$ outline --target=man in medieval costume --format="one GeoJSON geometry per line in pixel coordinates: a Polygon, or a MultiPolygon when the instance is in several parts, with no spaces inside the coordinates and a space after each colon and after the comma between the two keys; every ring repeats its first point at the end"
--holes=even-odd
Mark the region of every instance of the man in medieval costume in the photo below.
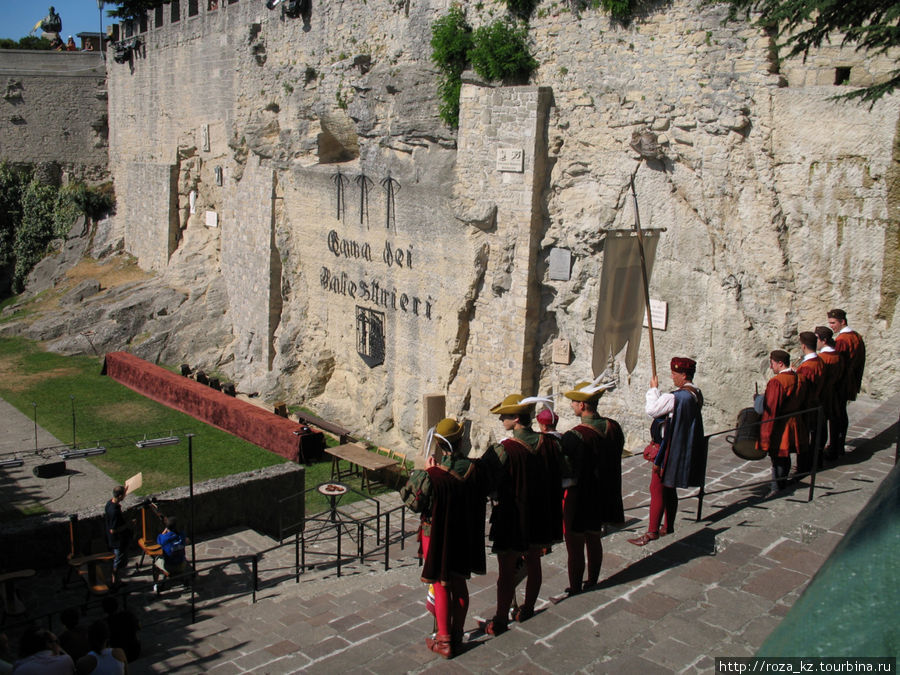
{"type": "Polygon", "coordinates": [[[677,488],[695,487],[703,485],[706,465],[707,447],[701,411],[703,403],[703,395],[693,382],[697,363],[690,358],[676,357],[670,361],[671,377],[676,388],[673,392],[660,393],[658,386],[658,377],[652,376],[645,398],[645,413],[653,419],[661,419],[663,430],[659,449],[651,464],[650,505],[648,531],[639,537],[629,540],[633,545],[644,546],[662,536],[673,532],[678,503],[677,488]],[[666,517],[666,525],[661,527],[663,512],[666,517]]]}
{"type": "Polygon", "coordinates": [[[484,543],[485,501],[485,485],[479,481],[478,467],[461,452],[463,428],[456,419],[444,418],[430,432],[425,444],[430,452],[433,439],[439,452],[428,456],[425,470],[415,471],[401,491],[404,502],[415,512],[422,514],[422,522],[419,535],[423,560],[421,579],[432,587],[434,596],[434,613],[437,626],[436,636],[426,638],[426,647],[445,658],[452,658],[462,647],[465,620],[469,605],[469,595],[466,580],[473,574],[484,574],[486,565],[484,543]]]}
{"type": "Polygon", "coordinates": [[[782,350],[773,350],[769,355],[770,365],[774,375],[767,384],[764,396],[758,447],[769,454],[772,465],[772,484],[767,497],[777,496],[778,492],[786,487],[791,464],[790,453],[798,453],[805,452],[808,439],[803,416],[795,414],[803,408],[805,398],[799,376],[791,367],[789,354],[782,350]]]}
{"type": "Polygon", "coordinates": [[[512,618],[519,623],[532,617],[542,582],[541,557],[553,543],[562,541],[562,464],[560,443],[553,435],[536,433],[531,427],[531,412],[539,399],[535,397],[525,398],[520,394],[511,394],[490,411],[498,415],[505,430],[513,435],[491,446],[480,460],[493,467],[496,500],[491,513],[490,539],[498,560],[497,605],[494,617],[485,624],[484,631],[492,636],[508,630],[509,613],[515,594],[517,568],[523,560],[527,574],[524,601],[512,618]]]}
{"type": "MultiPolygon", "coordinates": [[[[801,360],[796,369],[802,383],[805,394],[804,407],[808,409],[823,406],[822,399],[823,388],[825,383],[825,366],[823,361],[817,353],[817,335],[813,332],[801,332],[798,337],[803,355],[801,360]]],[[[809,473],[812,468],[812,457],[817,448],[821,451],[823,446],[819,437],[818,420],[818,413],[814,411],[806,414],[806,426],[809,437],[807,452],[798,454],[797,461],[797,473],[809,473]]]]}
{"type": "Polygon", "coordinates": [[[831,439],[828,455],[832,458],[844,455],[846,438],[849,422],[847,407],[848,401],[855,401],[860,389],[866,358],[865,344],[860,334],[848,327],[846,312],[842,309],[832,309],[827,312],[828,324],[834,333],[835,349],[844,358],[844,373],[838,388],[838,399],[835,409],[838,416],[838,437],[831,439]]]}
{"type": "Polygon", "coordinates": [[[564,530],[567,553],[569,586],[567,592],[571,595],[598,583],[603,557],[602,539],[604,527],[608,524],[620,524],[624,522],[624,511],[621,486],[621,459],[624,446],[624,436],[620,425],[613,419],[599,416],[598,403],[604,391],[612,387],[614,383],[599,384],[599,378],[591,382],[580,382],[571,390],[564,394],[570,401],[571,408],[581,422],[563,435],[563,451],[570,467],[571,483],[565,489],[563,507],[564,530]],[[587,554],[587,580],[584,579],[585,565],[585,550],[587,554]]]}
{"type": "Polygon", "coordinates": [[[841,385],[844,369],[844,360],[840,353],[836,351],[833,336],[833,331],[827,326],[817,326],[814,331],[817,338],[817,352],[823,364],[823,384],[821,394],[821,401],[827,421],[827,434],[823,433],[820,443],[820,451],[825,451],[825,438],[829,437],[829,444],[833,444],[833,439],[840,437],[839,429],[840,415],[837,410],[840,401],[838,389],[841,385]]]}

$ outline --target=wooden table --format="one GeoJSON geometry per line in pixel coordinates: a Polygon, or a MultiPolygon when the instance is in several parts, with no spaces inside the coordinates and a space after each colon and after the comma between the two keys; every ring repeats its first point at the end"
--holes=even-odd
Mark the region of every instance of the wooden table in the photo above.
{"type": "Polygon", "coordinates": [[[332,470],[331,477],[333,481],[339,481],[345,477],[356,474],[361,472],[361,487],[371,492],[370,472],[397,465],[398,461],[371,451],[361,444],[355,443],[333,446],[324,451],[332,457],[332,470]],[[340,460],[344,460],[350,464],[349,469],[341,469],[340,460]]]}
{"type": "Polygon", "coordinates": [[[87,586],[88,594],[102,595],[108,593],[110,588],[103,570],[101,566],[102,563],[111,562],[114,558],[113,552],[103,552],[84,556],[70,558],[68,562],[71,567],[77,570],[78,574],[84,578],[87,586]]]}

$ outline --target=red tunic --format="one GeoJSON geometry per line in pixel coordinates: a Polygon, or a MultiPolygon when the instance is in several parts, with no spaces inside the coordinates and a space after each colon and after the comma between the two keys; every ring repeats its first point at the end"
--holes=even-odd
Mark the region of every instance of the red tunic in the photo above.
{"type": "Polygon", "coordinates": [[[824,367],[823,377],[824,381],[821,392],[822,400],[828,411],[832,400],[837,392],[837,388],[842,378],[844,365],[842,356],[836,351],[823,351],[818,353],[824,367]]]}
{"type": "Polygon", "coordinates": [[[804,407],[814,407],[822,404],[822,392],[825,381],[825,365],[822,359],[817,356],[803,361],[797,366],[796,371],[803,383],[803,388],[805,391],[806,398],[804,407]]]}
{"type": "Polygon", "coordinates": [[[807,451],[808,437],[802,416],[795,416],[766,423],[768,420],[802,410],[804,401],[800,379],[796,372],[787,370],[773,376],[767,384],[764,399],[764,408],[761,421],[759,448],[769,453],[786,458],[790,452],[807,451]]]}
{"type": "Polygon", "coordinates": [[[835,350],[845,356],[846,361],[845,370],[841,386],[843,394],[847,400],[855,400],[861,388],[861,382],[866,360],[866,354],[864,342],[859,334],[852,330],[847,332],[838,333],[835,337],[835,350]]]}

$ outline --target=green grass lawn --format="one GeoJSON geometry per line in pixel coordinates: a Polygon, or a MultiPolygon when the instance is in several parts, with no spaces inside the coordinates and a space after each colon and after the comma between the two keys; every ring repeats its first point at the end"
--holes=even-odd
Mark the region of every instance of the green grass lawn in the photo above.
{"type": "MultiPolygon", "coordinates": [[[[151,494],[188,484],[188,465],[187,438],[178,445],[148,449],[137,449],[135,440],[194,432],[193,445],[194,482],[198,482],[282,463],[286,460],[280,456],[144,397],[110,378],[100,374],[102,364],[96,357],[59,355],[45,351],[40,344],[22,339],[0,338],[0,397],[31,418],[36,414],[38,424],[64,443],[71,444],[73,440],[73,408],[75,421],[75,436],[79,447],[106,446],[107,454],[89,460],[119,483],[139,472],[143,472],[143,486],[136,494],[151,494]]],[[[306,484],[309,488],[330,479],[330,462],[320,462],[307,467],[306,484]]],[[[326,499],[312,490],[307,500],[307,514],[326,509],[326,499]]]]}

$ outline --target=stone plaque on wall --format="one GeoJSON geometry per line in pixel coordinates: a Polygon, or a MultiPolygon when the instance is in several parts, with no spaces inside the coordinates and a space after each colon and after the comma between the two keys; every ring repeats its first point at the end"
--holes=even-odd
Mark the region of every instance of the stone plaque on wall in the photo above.
{"type": "MultiPolygon", "coordinates": [[[[666,330],[667,326],[667,302],[650,299],[650,315],[654,330],[666,330]]],[[[643,327],[649,327],[646,311],[643,322],[643,327]]]]}
{"type": "Polygon", "coordinates": [[[507,172],[524,172],[524,153],[523,149],[517,148],[498,148],[497,152],[496,167],[498,171],[507,172]]]}
{"type": "Polygon", "coordinates": [[[218,217],[217,212],[211,211],[205,211],[205,222],[206,226],[210,228],[214,228],[218,226],[218,217]]]}
{"type": "Polygon", "coordinates": [[[549,275],[551,280],[559,280],[568,281],[570,278],[571,262],[571,253],[568,249],[554,248],[550,250],[549,261],[549,275]]]}
{"type": "Polygon", "coordinates": [[[209,125],[204,123],[201,128],[201,144],[202,150],[207,152],[210,151],[210,144],[209,125]]]}
{"type": "Polygon", "coordinates": [[[571,351],[569,341],[560,337],[552,342],[552,363],[567,365],[570,363],[570,357],[571,351]]]}

